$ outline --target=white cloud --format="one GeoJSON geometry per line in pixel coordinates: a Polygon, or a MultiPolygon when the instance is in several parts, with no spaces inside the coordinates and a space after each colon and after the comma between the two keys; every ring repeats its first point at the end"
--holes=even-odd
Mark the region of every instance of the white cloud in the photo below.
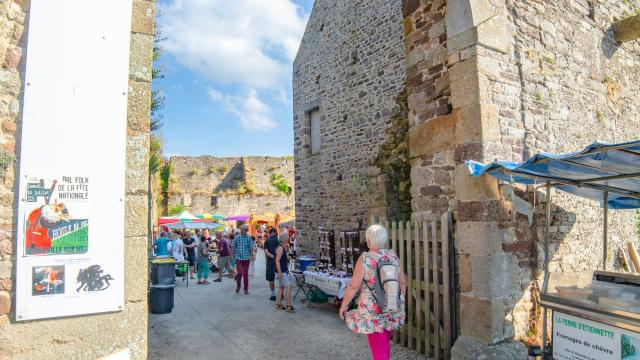
{"type": "Polygon", "coordinates": [[[210,99],[215,102],[222,102],[225,106],[226,110],[233,114],[239,120],[242,127],[248,130],[261,131],[268,131],[274,129],[277,125],[272,116],[272,111],[269,106],[262,101],[255,90],[251,89],[244,94],[231,96],[225,95],[219,91],[211,87],[207,87],[207,93],[210,99]]]}
{"type": "Polygon", "coordinates": [[[159,19],[163,35],[168,37],[163,46],[166,52],[174,56],[178,62],[217,83],[224,84],[236,83],[248,88],[277,89],[284,87],[290,81],[291,65],[296,53],[305,28],[307,18],[299,6],[289,0],[173,0],[161,7],[162,14],[159,19]]]}
{"type": "Polygon", "coordinates": [[[271,109],[259,99],[255,90],[250,90],[243,96],[237,96],[227,97],[225,100],[228,110],[236,115],[244,128],[250,130],[267,131],[276,127],[276,123],[271,116],[271,109]]]}
{"type": "Polygon", "coordinates": [[[211,100],[216,102],[220,101],[224,99],[224,94],[221,92],[217,90],[212,87],[208,86],[207,88],[206,86],[207,93],[208,95],[211,100]]]}

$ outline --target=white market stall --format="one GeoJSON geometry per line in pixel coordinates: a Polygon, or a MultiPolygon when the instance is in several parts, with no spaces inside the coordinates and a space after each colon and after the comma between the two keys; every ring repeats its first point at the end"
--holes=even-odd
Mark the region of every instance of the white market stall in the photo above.
{"type": "Polygon", "coordinates": [[[541,354],[545,359],[640,359],[640,276],[636,273],[626,273],[607,271],[606,267],[608,239],[608,209],[640,209],[640,140],[626,143],[614,144],[596,142],[580,152],[562,155],[540,153],[522,163],[496,161],[486,165],[470,160],[466,162],[473,176],[488,174],[506,182],[531,185],[544,184],[547,192],[546,211],[546,231],[544,247],[544,266],[545,280],[541,294],[541,304],[544,309],[543,350],[541,354]],[[551,187],[588,199],[599,201],[604,213],[602,269],[583,273],[549,272],[549,248],[551,213],[551,187]],[[552,324],[552,343],[547,342],[547,309],[553,311],[552,324]]]}

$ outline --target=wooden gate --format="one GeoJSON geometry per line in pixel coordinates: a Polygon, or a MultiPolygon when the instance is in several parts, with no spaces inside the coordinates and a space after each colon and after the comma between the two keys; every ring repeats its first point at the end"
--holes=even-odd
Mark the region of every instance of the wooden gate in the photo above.
{"type": "Polygon", "coordinates": [[[394,333],[394,342],[431,357],[436,360],[450,358],[451,347],[456,338],[457,331],[456,326],[455,265],[455,256],[453,244],[454,228],[452,213],[445,213],[439,221],[427,222],[405,222],[371,221],[385,226],[389,234],[391,247],[402,259],[407,284],[406,305],[407,320],[404,326],[394,333]]]}

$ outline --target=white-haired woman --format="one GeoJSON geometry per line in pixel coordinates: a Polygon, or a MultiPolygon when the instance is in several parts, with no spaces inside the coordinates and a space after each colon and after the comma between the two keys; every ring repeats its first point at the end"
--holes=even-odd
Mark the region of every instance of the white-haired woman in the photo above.
{"type": "Polygon", "coordinates": [[[351,281],[346,290],[339,313],[341,318],[346,320],[348,327],[355,332],[367,335],[370,348],[374,360],[388,360],[390,355],[390,339],[394,329],[398,328],[405,322],[404,297],[406,284],[401,262],[397,255],[391,250],[385,248],[388,238],[386,229],[379,225],[371,225],[366,232],[366,239],[369,250],[360,256],[355,266],[351,281]],[[397,266],[401,293],[401,305],[399,311],[383,313],[372,291],[376,280],[377,260],[390,261],[397,266]],[[357,302],[357,310],[346,311],[358,290],[362,290],[357,302]]]}

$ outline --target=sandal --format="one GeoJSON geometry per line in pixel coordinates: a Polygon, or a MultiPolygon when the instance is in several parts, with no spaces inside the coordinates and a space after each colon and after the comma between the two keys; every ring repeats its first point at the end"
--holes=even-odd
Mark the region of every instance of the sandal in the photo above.
{"type": "Polygon", "coordinates": [[[291,312],[295,312],[295,308],[292,306],[286,306],[286,310],[284,311],[291,312]]]}
{"type": "Polygon", "coordinates": [[[286,309],[285,306],[281,305],[276,305],[276,309],[279,310],[284,310],[286,309]]]}

